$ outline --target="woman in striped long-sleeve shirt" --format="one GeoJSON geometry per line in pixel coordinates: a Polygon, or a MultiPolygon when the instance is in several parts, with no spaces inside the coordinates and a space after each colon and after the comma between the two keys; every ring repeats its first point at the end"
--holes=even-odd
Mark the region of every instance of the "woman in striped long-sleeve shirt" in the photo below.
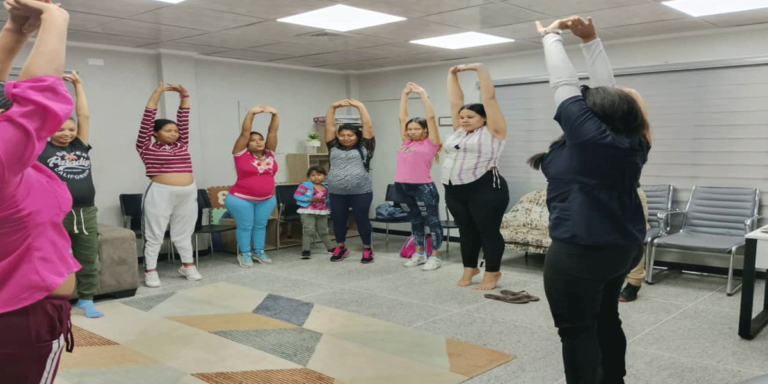
{"type": "Polygon", "coordinates": [[[143,228],[145,243],[145,284],[149,287],[159,287],[161,283],[156,268],[158,255],[169,223],[171,232],[171,239],[178,250],[183,264],[179,270],[180,274],[190,280],[198,280],[203,279],[194,263],[191,240],[194,230],[197,217],[197,190],[192,173],[191,157],[188,150],[189,136],[189,112],[190,104],[188,91],[182,85],[167,85],[160,83],[148,101],[143,117],[136,145],[137,150],[146,168],[146,174],[151,181],[144,194],[143,209],[143,228]],[[155,119],[160,98],[165,91],[173,91],[179,93],[181,99],[176,122],[165,119],[155,119]]]}

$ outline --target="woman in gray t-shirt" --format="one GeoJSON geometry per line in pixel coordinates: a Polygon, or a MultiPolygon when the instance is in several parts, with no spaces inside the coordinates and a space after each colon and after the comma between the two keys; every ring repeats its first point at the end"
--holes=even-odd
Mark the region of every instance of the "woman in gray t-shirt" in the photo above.
{"type": "Polygon", "coordinates": [[[374,254],[371,248],[372,227],[369,216],[373,195],[371,178],[369,172],[370,161],[374,154],[375,144],[374,134],[369,113],[361,102],[353,99],[348,99],[331,104],[326,116],[326,141],[330,154],[330,170],[327,178],[331,213],[337,245],[330,260],[334,262],[342,262],[349,253],[345,244],[347,232],[347,222],[348,212],[351,208],[363,243],[363,254],[361,262],[365,264],[374,262],[374,254]],[[358,109],[363,125],[354,124],[343,124],[337,130],[335,122],[336,108],[353,107],[358,109]]]}

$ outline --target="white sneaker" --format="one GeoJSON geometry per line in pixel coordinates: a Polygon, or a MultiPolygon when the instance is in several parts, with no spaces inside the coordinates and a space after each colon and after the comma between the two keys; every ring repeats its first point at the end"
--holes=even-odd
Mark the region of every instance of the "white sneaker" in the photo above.
{"type": "Polygon", "coordinates": [[[410,260],[406,261],[404,264],[405,267],[414,267],[423,264],[427,262],[427,257],[425,254],[421,254],[415,253],[410,260]]]}
{"type": "Polygon", "coordinates": [[[153,271],[151,272],[145,272],[145,286],[153,288],[157,288],[161,286],[161,282],[158,275],[157,271],[153,271]]]}
{"type": "Polygon", "coordinates": [[[441,259],[438,257],[428,257],[428,258],[426,262],[422,267],[422,271],[432,271],[437,269],[440,268],[441,264],[441,259]]]}
{"type": "Polygon", "coordinates": [[[198,281],[202,279],[202,277],[198,271],[197,267],[193,265],[188,267],[186,267],[182,265],[182,266],[178,271],[181,275],[187,278],[188,280],[193,281],[198,281]]]}

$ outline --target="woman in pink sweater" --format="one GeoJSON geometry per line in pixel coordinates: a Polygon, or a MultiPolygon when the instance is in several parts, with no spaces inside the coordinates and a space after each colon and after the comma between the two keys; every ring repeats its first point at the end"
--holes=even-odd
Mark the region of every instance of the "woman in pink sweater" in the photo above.
{"type": "Polygon", "coordinates": [[[53,383],[64,344],[69,353],[74,346],[71,331],[69,299],[75,286],[75,273],[81,267],[71,254],[69,237],[62,224],[63,217],[71,210],[72,200],[66,185],[51,171],[36,161],[50,136],[56,133],[72,111],[72,100],[62,81],[69,16],[66,11],[46,1],[22,0],[7,0],[5,4],[11,14],[0,34],[0,80],[7,80],[14,59],[34,28],[40,24],[40,32],[17,82],[5,82],[0,93],[0,219],[0,239],[4,240],[0,252],[0,382],[18,384],[53,383]]]}

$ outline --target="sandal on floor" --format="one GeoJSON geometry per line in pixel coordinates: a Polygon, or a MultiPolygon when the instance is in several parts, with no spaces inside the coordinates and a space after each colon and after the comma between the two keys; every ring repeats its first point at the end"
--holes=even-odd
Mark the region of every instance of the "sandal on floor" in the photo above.
{"type": "Polygon", "coordinates": [[[540,299],[536,296],[531,295],[525,291],[520,291],[518,292],[506,290],[502,290],[499,292],[503,295],[510,296],[525,296],[529,298],[529,301],[539,301],[540,299]]]}
{"type": "Polygon", "coordinates": [[[524,295],[514,296],[505,295],[485,294],[484,297],[490,299],[508,303],[521,304],[527,303],[531,301],[529,296],[524,295]]]}

